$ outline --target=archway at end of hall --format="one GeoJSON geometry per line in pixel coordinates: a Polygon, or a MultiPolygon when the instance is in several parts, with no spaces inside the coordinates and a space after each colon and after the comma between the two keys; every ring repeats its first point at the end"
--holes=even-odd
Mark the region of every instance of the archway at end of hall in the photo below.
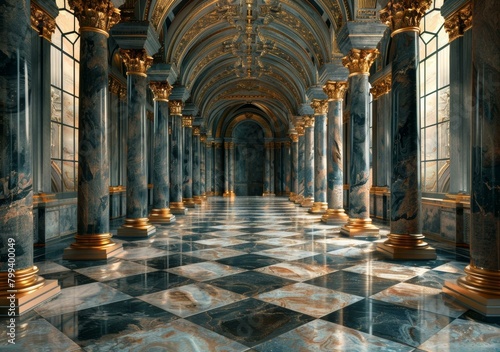
{"type": "Polygon", "coordinates": [[[235,147],[235,192],[236,196],[260,196],[263,194],[264,180],[264,164],[265,160],[264,139],[264,132],[261,126],[254,121],[250,120],[240,122],[233,130],[232,137],[235,147]]]}

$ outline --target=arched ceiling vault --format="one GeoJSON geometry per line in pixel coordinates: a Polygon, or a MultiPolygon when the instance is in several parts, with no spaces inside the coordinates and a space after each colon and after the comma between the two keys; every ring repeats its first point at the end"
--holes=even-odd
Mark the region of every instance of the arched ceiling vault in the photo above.
{"type": "Polygon", "coordinates": [[[296,115],[301,104],[308,103],[306,92],[309,88],[318,84],[318,71],[323,65],[331,62],[335,50],[334,37],[345,21],[352,19],[350,0],[138,0],[136,6],[143,19],[149,19],[163,40],[165,62],[177,66],[179,73],[176,84],[186,87],[191,94],[189,101],[196,105],[206,127],[215,133],[237,116],[242,116],[246,113],[269,120],[269,126],[277,126],[276,135],[286,135],[291,116],[296,115]]]}

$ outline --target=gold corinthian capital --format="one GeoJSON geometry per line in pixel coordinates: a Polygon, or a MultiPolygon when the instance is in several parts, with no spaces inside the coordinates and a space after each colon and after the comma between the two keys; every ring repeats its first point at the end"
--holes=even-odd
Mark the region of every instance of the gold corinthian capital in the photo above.
{"type": "Polygon", "coordinates": [[[161,82],[155,81],[151,81],[149,85],[154,97],[154,101],[157,101],[168,102],[172,89],[172,86],[166,81],[161,82]]]}
{"type": "Polygon", "coordinates": [[[350,50],[349,54],[342,58],[342,62],[345,67],[349,69],[350,76],[361,74],[365,75],[369,75],[369,71],[371,66],[377,57],[380,52],[376,49],[354,49],[354,48],[350,50]]]}
{"type": "Polygon", "coordinates": [[[133,75],[131,74],[147,77],[146,73],[148,69],[153,63],[153,58],[147,55],[147,52],[143,49],[120,49],[120,54],[122,58],[127,69],[127,75],[133,75]]]}
{"type": "Polygon", "coordinates": [[[182,116],[182,111],[183,105],[182,101],[178,100],[173,100],[169,101],[169,109],[170,115],[181,116],[182,116]]]}
{"type": "Polygon", "coordinates": [[[312,103],[310,104],[312,108],[314,111],[314,115],[326,115],[328,111],[328,101],[326,100],[317,99],[313,99],[312,103]]]}
{"type": "Polygon", "coordinates": [[[323,87],[324,92],[327,94],[329,102],[330,101],[342,101],[346,90],[348,86],[347,82],[343,81],[327,81],[327,82],[323,87]]]}
{"type": "Polygon", "coordinates": [[[406,31],[414,31],[418,32],[420,31],[419,27],[421,19],[425,14],[427,10],[432,4],[433,0],[398,0],[394,1],[389,1],[385,8],[380,11],[380,17],[381,21],[389,26],[392,32],[391,37],[398,33],[406,31]]]}
{"type": "Polygon", "coordinates": [[[104,34],[107,38],[109,36],[108,32],[111,27],[120,21],[120,10],[115,8],[111,0],[69,0],[68,3],[73,10],[76,18],[79,20],[80,28],[80,32],[85,31],[92,31],[104,34]]]}

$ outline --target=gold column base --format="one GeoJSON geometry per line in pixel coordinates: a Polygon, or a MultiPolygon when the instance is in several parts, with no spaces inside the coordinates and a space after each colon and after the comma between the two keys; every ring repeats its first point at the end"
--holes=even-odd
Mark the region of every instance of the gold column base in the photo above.
{"type": "Polygon", "coordinates": [[[61,289],[57,280],[47,280],[37,275],[39,269],[35,266],[27,269],[17,270],[14,272],[14,276],[10,277],[11,281],[9,283],[9,272],[0,272],[0,316],[18,316],[32,309],[43,302],[52,298],[59,293],[61,289]]]}
{"type": "Polygon", "coordinates": [[[303,197],[303,199],[301,203],[300,204],[301,207],[305,207],[309,208],[313,206],[314,202],[314,198],[312,197],[303,197]]]}
{"type": "Polygon", "coordinates": [[[500,316],[500,271],[491,271],[478,268],[470,265],[465,268],[466,276],[462,277],[455,281],[445,281],[443,288],[443,292],[459,301],[463,305],[487,316],[500,316]]]}
{"type": "Polygon", "coordinates": [[[297,205],[300,205],[301,203],[304,199],[303,195],[297,194],[295,197],[294,203],[297,205]]]}
{"type": "Polygon", "coordinates": [[[185,206],[183,202],[170,202],[170,210],[172,214],[179,215],[183,215],[187,214],[188,210],[185,206]]]}
{"type": "Polygon", "coordinates": [[[275,194],[269,191],[265,191],[262,196],[265,197],[275,197],[275,194]]]}
{"type": "Polygon", "coordinates": [[[111,240],[112,235],[108,232],[103,234],[75,235],[76,242],[70,245],[70,247],[64,249],[63,255],[63,259],[68,260],[106,260],[124,251],[121,242],[120,244],[116,243],[111,240]]]}
{"type": "Polygon", "coordinates": [[[347,236],[352,237],[379,237],[379,228],[372,224],[372,220],[369,218],[362,219],[354,218],[349,218],[347,223],[341,228],[340,233],[347,236]]]}
{"type": "Polygon", "coordinates": [[[322,215],[321,221],[327,224],[335,224],[333,225],[347,224],[349,218],[344,209],[327,209],[327,210],[323,216],[322,215]]]}
{"type": "Polygon", "coordinates": [[[202,196],[204,195],[200,195],[198,196],[193,196],[193,200],[195,204],[200,205],[202,205],[205,201],[206,203],[206,197],[202,196]]]}
{"type": "Polygon", "coordinates": [[[149,217],[149,221],[152,223],[161,223],[159,224],[175,222],[176,218],[171,212],[169,208],[163,208],[161,209],[152,209],[150,214],[149,217]]]}
{"type": "Polygon", "coordinates": [[[211,192],[206,192],[205,195],[205,197],[209,197],[214,196],[214,192],[213,192],[209,191],[211,192]]]}
{"type": "Polygon", "coordinates": [[[196,204],[197,203],[195,203],[193,198],[183,198],[183,203],[186,208],[195,208],[196,204]]]}
{"type": "Polygon", "coordinates": [[[233,192],[235,191],[225,191],[223,195],[223,197],[228,197],[233,198],[237,195],[233,192]]]}
{"type": "Polygon", "coordinates": [[[328,207],[328,203],[324,202],[314,202],[314,203],[310,209],[308,211],[309,213],[314,214],[323,214],[327,211],[328,207]]]}
{"type": "Polygon", "coordinates": [[[148,218],[137,218],[135,219],[125,219],[125,223],[117,231],[117,236],[126,237],[148,237],[156,232],[156,227],[150,223],[148,218]]]}
{"type": "Polygon", "coordinates": [[[289,201],[294,202],[296,197],[297,197],[297,194],[293,193],[295,192],[290,192],[289,197],[289,201]]]}
{"type": "Polygon", "coordinates": [[[424,240],[425,236],[418,234],[411,235],[407,234],[389,234],[388,239],[384,243],[380,243],[376,246],[378,251],[394,259],[421,260],[436,259],[437,255],[435,249],[429,246],[424,240]]]}

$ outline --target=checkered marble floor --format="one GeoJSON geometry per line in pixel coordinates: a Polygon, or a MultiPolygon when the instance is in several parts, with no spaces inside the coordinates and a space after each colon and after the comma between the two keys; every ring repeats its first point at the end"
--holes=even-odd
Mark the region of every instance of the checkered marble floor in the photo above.
{"type": "Polygon", "coordinates": [[[157,234],[147,239],[122,241],[125,251],[119,257],[100,262],[72,261],[62,260],[62,251],[73,239],[66,239],[35,250],[35,262],[46,279],[58,279],[62,289],[59,296],[17,319],[17,345],[7,346],[6,329],[0,329],[0,349],[26,351],[167,351],[177,352],[200,351],[422,351],[500,351],[500,318],[486,318],[463,308],[441,293],[444,280],[458,278],[468,263],[467,251],[432,243],[438,250],[438,259],[428,261],[390,261],[376,251],[376,242],[385,240],[388,228],[381,225],[381,239],[349,238],[340,236],[338,227],[321,224],[319,216],[311,215],[282,198],[241,198],[236,199],[210,198],[207,204],[189,211],[187,216],[178,216],[175,223],[157,227],[157,234]]]}

